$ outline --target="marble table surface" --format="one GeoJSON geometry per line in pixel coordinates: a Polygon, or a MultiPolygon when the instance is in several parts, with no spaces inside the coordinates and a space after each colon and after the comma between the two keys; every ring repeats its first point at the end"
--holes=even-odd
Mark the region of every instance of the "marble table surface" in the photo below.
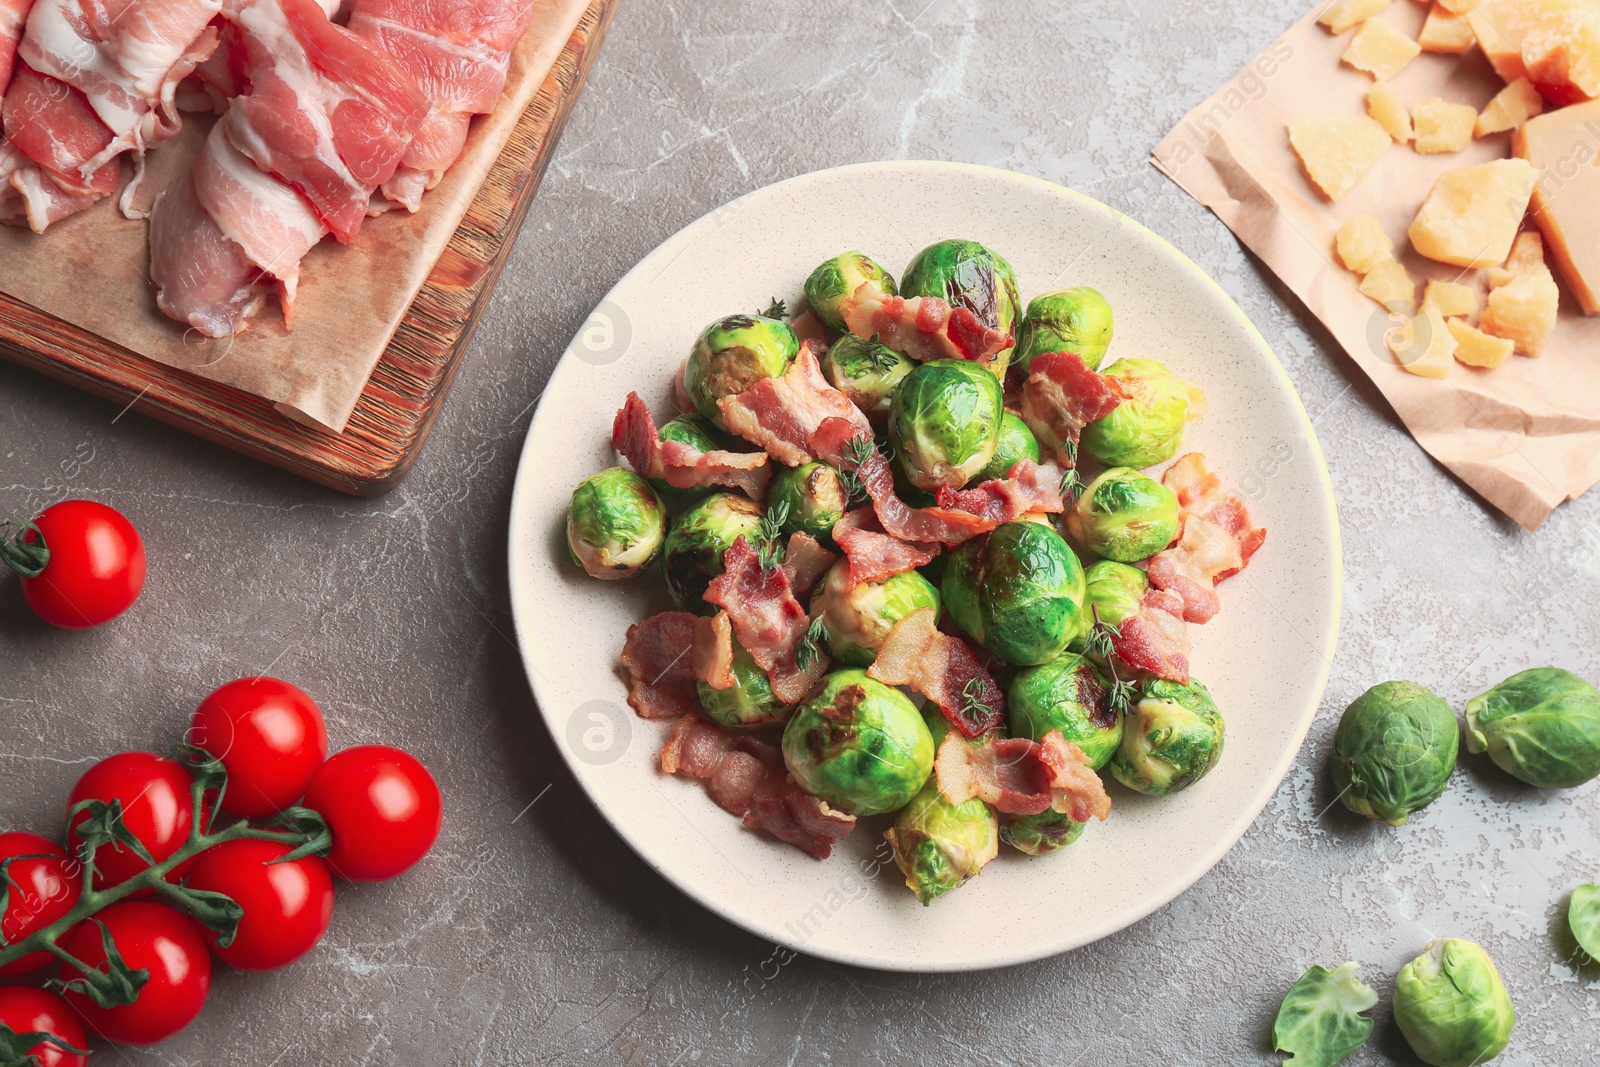
{"type": "Polygon", "coordinates": [[[124,749],[166,746],[207,690],[228,678],[270,671],[306,687],[325,708],[335,746],[399,740],[432,767],[448,797],[445,831],[429,861],[395,883],[343,889],[327,940],[301,964],[269,976],[219,971],[205,1014],[165,1045],[101,1051],[99,1064],[1036,1064],[1270,1064],[1270,1024],[1282,993],[1308,964],[1359,960],[1384,999],[1373,1038],[1349,1064],[1415,1063],[1388,1014],[1392,975],[1433,936],[1465,936],[1490,948],[1521,1015],[1505,1065],[1578,1065],[1600,1057],[1600,968],[1575,966],[1558,932],[1571,886],[1600,878],[1600,785],[1542,794],[1469,757],[1439,803],[1399,831],[1363,821],[1332,802],[1326,752],[1340,710],[1371,683],[1401,676],[1427,684],[1456,705],[1518,668],[1551,662],[1600,679],[1600,494],[1564,506],[1534,535],[1513,526],[1426,457],[1322,329],[1209,214],[1148,165],[1149,150],[1182,115],[1304,12],[1303,1],[1062,0],[626,0],[424,454],[409,478],[385,498],[358,501],[315,487],[10,365],[0,364],[0,512],[20,516],[68,495],[101,498],[135,517],[153,557],[149,583],[134,612],[97,633],[52,632],[29,615],[12,580],[0,583],[0,826],[55,830],[69,786],[93,759],[124,749]],[[1341,510],[1346,570],[1342,639],[1325,701],[1291,773],[1241,843],[1189,892],[1134,927],[1081,950],[1030,966],[955,976],[895,976],[786,956],[699,908],[650,871],[608,828],[575,785],[538,716],[511,640],[504,553],[511,478],[531,411],[558,356],[608,287],[665,236],[728,199],[776,180],[839,163],[894,158],[944,158],[1008,168],[1074,187],[1141,220],[1208,270],[1263,331],[1299,389],[1326,451],[1341,510]]]}

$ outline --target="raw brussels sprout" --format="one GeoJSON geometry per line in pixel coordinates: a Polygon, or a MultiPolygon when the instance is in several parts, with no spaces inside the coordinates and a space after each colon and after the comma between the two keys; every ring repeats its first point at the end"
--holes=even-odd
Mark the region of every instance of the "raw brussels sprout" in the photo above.
{"type": "Polygon", "coordinates": [[[897,295],[897,289],[894,277],[872,259],[859,252],[848,251],[834,257],[817,266],[808,277],[804,287],[806,298],[812,310],[823,323],[834,331],[843,332],[847,329],[839,309],[840,304],[854,293],[863,283],[872,282],[886,295],[897,295]]]}
{"type": "Polygon", "coordinates": [[[788,714],[788,707],[773,694],[767,674],[734,637],[733,644],[732,672],[735,684],[727,689],[717,689],[702,680],[697,683],[701,707],[710,718],[719,723],[732,727],[763,725],[782,721],[788,714]]]}
{"type": "Polygon", "coordinates": [[[1091,620],[1096,617],[1105,624],[1115,626],[1141,609],[1143,598],[1150,585],[1145,571],[1127,564],[1103,559],[1092,564],[1085,570],[1086,590],[1086,614],[1091,620]]]}
{"type": "Polygon", "coordinates": [[[1139,698],[1127,712],[1121,743],[1108,765],[1115,778],[1128,788],[1150,795],[1163,796],[1182,790],[1200,780],[1218,761],[1224,746],[1224,721],[1207,688],[1193,677],[1186,685],[1160,679],[1146,683],[1139,698]]]}
{"type": "Polygon", "coordinates": [[[1053,661],[1084,628],[1084,575],[1076,555],[1050,526],[1016,520],[961,545],[947,563],[942,585],[944,604],[957,625],[989,651],[1012,665],[1035,665],[1053,661]]]}
{"type": "Polygon", "coordinates": [[[797,708],[783,732],[782,749],[787,769],[801,787],[839,810],[862,817],[898,810],[916,796],[931,773],[935,745],[921,714],[902,692],[868,677],[861,669],[847,669],[827,675],[819,692],[797,708]]]}
{"type": "Polygon", "coordinates": [[[781,468],[769,484],[766,500],[768,509],[778,508],[787,515],[780,528],[785,533],[803,531],[817,538],[830,537],[832,528],[843,516],[847,503],[847,494],[839,471],[828,463],[812,461],[793,468],[781,468]]]}
{"type": "Polygon", "coordinates": [[[1530,785],[1549,788],[1578,786],[1600,774],[1600,691],[1577,675],[1559,668],[1546,667],[1524,670],[1469,701],[1465,713],[1468,730],[1467,747],[1473,753],[1487,752],[1499,767],[1530,785]]]}
{"type": "Polygon", "coordinates": [[[723,397],[738,394],[760,380],[782,376],[798,353],[799,339],[788,323],[762,316],[741,314],[726,317],[707,326],[696,341],[684,370],[684,386],[699,413],[720,429],[726,429],[716,402],[723,397]]]}
{"type": "Polygon", "coordinates": [[[702,599],[711,581],[723,572],[723,553],[736,539],[743,537],[754,545],[763,515],[761,507],[740,494],[720,492],[707,497],[681,514],[666,535],[663,558],[663,575],[669,593],[678,609],[710,615],[713,608],[702,599]]]}
{"type": "Polygon", "coordinates": [[[873,422],[880,425],[887,420],[895,390],[916,365],[913,359],[879,342],[861,339],[845,333],[832,345],[824,359],[822,366],[825,376],[833,386],[841,391],[873,422]]]}
{"type": "MultiPolygon", "coordinates": [[[[1007,333],[1014,333],[1021,311],[1014,271],[1004,258],[977,242],[966,240],[944,240],[929,246],[915,256],[901,277],[900,295],[908,298],[929,296],[941,298],[953,307],[965,307],[986,325],[1007,333]]],[[[1007,348],[984,365],[999,378],[1003,379],[1012,349],[1007,348]]]]}
{"type": "Polygon", "coordinates": [[[1000,380],[976,364],[963,360],[938,360],[919,364],[906,376],[894,396],[889,419],[889,442],[911,484],[931,492],[942,486],[961,488],[990,462],[996,449],[1004,403],[1000,380]]]}
{"type": "Polygon", "coordinates": [[[1046,664],[1018,671],[1007,686],[1007,718],[1010,735],[1040,741],[1051,730],[1059,731],[1064,739],[1077,745],[1087,757],[1096,771],[1105,766],[1120,745],[1124,728],[1121,715],[1110,706],[1108,681],[1095,664],[1081,656],[1067,653],[1046,664]]]}
{"type": "Polygon", "coordinates": [[[938,590],[917,571],[908,571],[878,582],[862,582],[850,587],[848,560],[841,559],[822,578],[812,596],[811,616],[822,620],[827,632],[830,655],[845,666],[868,667],[874,662],[878,651],[893,625],[920,608],[932,608],[937,615],[941,604],[938,590]]]}
{"type": "Polygon", "coordinates": [[[1450,706],[1423,686],[1407,681],[1388,681],[1372,687],[1347,707],[1335,732],[1331,756],[1333,782],[1343,804],[1351,811],[1400,827],[1413,814],[1435,801],[1443,792],[1456,765],[1459,741],[1457,721],[1450,706]]]}
{"type": "Polygon", "coordinates": [[[1016,463],[1025,458],[1038,463],[1041,458],[1040,446],[1035,436],[1019,416],[1006,410],[1002,414],[994,453],[989,463],[969,480],[973,484],[997,478],[1005,478],[1016,463]]]}
{"type": "Polygon", "coordinates": [[[1573,891],[1568,910],[1568,923],[1575,939],[1582,950],[1594,961],[1600,961],[1600,885],[1582,884],[1573,891]]]}
{"type": "Polygon", "coordinates": [[[1457,939],[1434,939],[1421,956],[1406,965],[1396,977],[1393,1006],[1395,1020],[1413,1051],[1425,1062],[1436,1067],[1475,1067],[1497,1056],[1508,1045],[1516,1017],[1514,1006],[1493,962],[1483,948],[1473,942],[1457,939]]]}
{"type": "Polygon", "coordinates": [[[1286,993],[1276,1017],[1273,1030],[1275,1050],[1291,1054],[1290,1063],[1300,1067],[1335,1067],[1366,1041],[1375,1024],[1361,1013],[1377,1005],[1378,995],[1358,978],[1358,964],[1349,962],[1331,972],[1319,965],[1311,966],[1286,993]]]}
{"type": "Polygon", "coordinates": [[[631,578],[655,561],[667,535],[665,505],[649,484],[635,472],[615,466],[584,479],[574,491],[569,506],[566,527],[567,542],[572,559],[593,577],[609,580],[631,578]]]}
{"type": "Polygon", "coordinates": [[[1107,466],[1148,467],[1173,458],[1181,446],[1186,420],[1204,413],[1204,393],[1197,387],[1178,378],[1154,359],[1128,358],[1115,361],[1101,373],[1116,379],[1128,398],[1108,415],[1083,427],[1080,444],[1087,453],[1107,466]]]}
{"type": "Polygon", "coordinates": [[[995,813],[980,799],[973,797],[959,804],[951,804],[940,791],[936,779],[930,776],[916,796],[897,815],[894,826],[885,833],[906,883],[924,906],[943,894],[960,887],[998,854],[998,822],[995,813]]]}
{"type": "Polygon", "coordinates": [[[1026,372],[1035,356],[1049,352],[1068,351],[1079,354],[1091,369],[1098,368],[1112,339],[1113,319],[1111,307],[1102,294],[1087,285],[1036,296],[1029,302],[1018,329],[1013,361],[1026,372]]]}
{"type": "Polygon", "coordinates": [[[1062,813],[1047,810],[1039,814],[1014,817],[1000,829],[1000,836],[1005,843],[1028,855],[1041,856],[1061,850],[1076,841],[1081,835],[1086,825],[1062,813]]]}
{"type": "MultiPolygon", "coordinates": [[[[706,452],[727,448],[715,426],[698,413],[678,415],[660,427],[658,435],[661,441],[676,441],[688,444],[700,452],[706,452]]],[[[665,501],[685,501],[699,499],[713,491],[708,487],[677,488],[671,485],[663,478],[651,478],[649,483],[665,501]]]]}
{"type": "Polygon", "coordinates": [[[1179,508],[1176,495],[1158,481],[1128,467],[1113,467],[1095,478],[1065,513],[1064,522],[1067,532],[1077,546],[1085,552],[1122,563],[1131,563],[1148,558],[1168,546],[1179,533],[1179,508]]]}

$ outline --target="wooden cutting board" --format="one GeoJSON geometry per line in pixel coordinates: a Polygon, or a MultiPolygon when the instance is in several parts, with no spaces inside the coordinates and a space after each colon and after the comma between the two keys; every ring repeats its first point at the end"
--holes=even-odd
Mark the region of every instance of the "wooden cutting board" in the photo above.
{"type": "Polygon", "coordinates": [[[444,252],[409,309],[366,386],[343,434],[295,424],[263,399],[150,360],[0,292],[0,357],[24,365],[214,442],[349,494],[371,496],[389,491],[403,479],[424,443],[569,115],[621,0],[592,0],[530,107],[526,110],[444,252]]]}

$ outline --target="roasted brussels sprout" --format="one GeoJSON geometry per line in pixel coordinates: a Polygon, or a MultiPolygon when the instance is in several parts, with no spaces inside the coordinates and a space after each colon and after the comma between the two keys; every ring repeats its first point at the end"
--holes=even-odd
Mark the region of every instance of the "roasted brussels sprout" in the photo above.
{"type": "Polygon", "coordinates": [[[1204,777],[1220,758],[1224,745],[1224,721],[1207,688],[1193,677],[1186,685],[1156,678],[1144,685],[1139,698],[1127,712],[1120,745],[1107,765],[1117,780],[1127,787],[1149,795],[1164,796],[1186,788],[1204,777]]]}
{"type": "Polygon", "coordinates": [[[644,478],[625,468],[613,467],[586,478],[574,490],[567,515],[566,536],[571,558],[593,577],[608,580],[631,578],[655,561],[667,536],[665,505],[644,478]]]}
{"type": "Polygon", "coordinates": [[[1497,1056],[1508,1045],[1516,1017],[1514,1005],[1490,957],[1480,945],[1460,939],[1434,939],[1420,957],[1405,966],[1396,977],[1393,1004],[1394,1019],[1414,1052],[1425,1062],[1436,1067],[1475,1067],[1497,1056]]]}
{"type": "Polygon", "coordinates": [[[897,289],[894,277],[872,259],[859,252],[848,251],[834,257],[817,266],[808,277],[804,287],[806,298],[812,310],[823,323],[834,331],[845,332],[847,328],[838,307],[845,299],[853,295],[862,284],[870,282],[885,294],[896,295],[897,289]]]}
{"type": "Polygon", "coordinates": [[[1568,914],[1569,927],[1580,948],[1594,961],[1600,962],[1600,885],[1582,884],[1574,889],[1569,903],[1568,914]]]}
{"type": "Polygon", "coordinates": [[[713,609],[702,599],[711,581],[723,572],[723,553],[737,539],[742,537],[754,544],[763,518],[762,508],[743,495],[721,492],[707,497],[681,514],[666,535],[663,558],[663,575],[669,593],[678,609],[709,615],[713,609]]]}
{"type": "Polygon", "coordinates": [[[781,468],[769,484],[766,500],[769,511],[776,509],[786,517],[780,527],[784,533],[803,531],[817,538],[829,537],[834,525],[842,518],[847,505],[847,494],[839,470],[825,462],[812,461],[793,468],[781,468]]]}
{"type": "Polygon", "coordinates": [[[1373,1021],[1361,1013],[1377,1005],[1378,995],[1358,978],[1358,964],[1350,961],[1331,972],[1319,965],[1313,965],[1291,987],[1285,996],[1276,1017],[1273,1030],[1275,1050],[1291,1054],[1291,1063],[1308,1067],[1335,1067],[1366,1041],[1373,1028],[1373,1021]]]}
{"type": "Polygon", "coordinates": [[[799,339],[788,323],[762,316],[742,314],[725,317],[706,327],[697,340],[684,370],[684,387],[699,413],[720,429],[726,429],[716,402],[723,397],[738,394],[760,380],[782,376],[798,353],[799,339]]]}
{"type": "Polygon", "coordinates": [[[822,364],[825,376],[833,386],[843,392],[874,424],[880,425],[887,422],[895,390],[916,365],[913,359],[879,342],[861,339],[845,333],[831,346],[822,364]]]}
{"type": "MultiPolygon", "coordinates": [[[[928,296],[941,298],[953,307],[965,307],[989,327],[1014,334],[1021,311],[1015,275],[1010,265],[1004,258],[976,241],[954,239],[937,242],[918,253],[907,267],[901,279],[900,295],[908,298],[928,296]]],[[[999,378],[1003,379],[1012,349],[1007,348],[984,365],[999,378]]]]}
{"type": "Polygon", "coordinates": [[[1042,856],[1058,851],[1070,845],[1080,837],[1087,824],[1072,819],[1069,815],[1049,810],[1039,814],[1013,817],[1000,830],[1000,837],[1007,844],[1029,856],[1042,856]]]}
{"type": "Polygon", "coordinates": [[[1096,617],[1104,624],[1115,626],[1141,609],[1143,598],[1150,585],[1145,571],[1127,564],[1103,559],[1092,564],[1085,570],[1086,590],[1086,614],[1091,620],[1096,617]]]}
{"type": "Polygon", "coordinates": [[[1124,358],[1113,363],[1101,373],[1115,379],[1128,398],[1104,418],[1089,423],[1082,431],[1081,446],[1088,454],[1108,466],[1144,468],[1170,460],[1181,447],[1186,420],[1204,413],[1204,395],[1199,388],[1178,378],[1154,359],[1124,358]]]}
{"type": "MultiPolygon", "coordinates": [[[[678,415],[663,425],[657,434],[662,441],[676,441],[688,444],[700,452],[707,452],[727,448],[716,427],[698,413],[678,415]]],[[[665,501],[688,501],[702,498],[714,490],[708,487],[678,488],[671,485],[663,478],[651,478],[649,483],[665,501]]]]}
{"type": "Polygon", "coordinates": [[[961,488],[990,462],[996,449],[1003,409],[1001,381],[978,365],[964,360],[939,360],[920,364],[907,375],[894,395],[889,421],[889,441],[909,482],[930,492],[942,486],[961,488]]]}
{"type": "Polygon", "coordinates": [[[779,722],[786,718],[789,708],[773,694],[767,674],[734,637],[733,646],[732,673],[735,679],[734,686],[718,690],[702,680],[697,683],[700,703],[707,716],[717,722],[729,727],[756,726],[779,722]]]}
{"type": "Polygon", "coordinates": [[[877,582],[864,582],[850,586],[848,560],[841,559],[823,577],[812,595],[811,616],[822,621],[828,635],[829,653],[845,666],[868,667],[874,662],[878,651],[893,625],[920,608],[931,608],[938,614],[941,602],[937,589],[917,571],[908,571],[877,582]]]}
{"type": "Polygon", "coordinates": [[[942,585],[944,604],[957,625],[989,651],[1012,665],[1038,665],[1055,659],[1084,629],[1084,574],[1076,556],[1051,526],[1016,520],[961,545],[947,563],[942,585]]]}
{"type": "Polygon", "coordinates": [[[1001,417],[995,450],[989,463],[969,480],[972,485],[995,478],[1005,478],[1016,463],[1025,458],[1038,463],[1041,458],[1040,446],[1034,435],[1022,419],[1011,411],[1004,411],[1001,417]]]}
{"type": "Polygon", "coordinates": [[[1095,478],[1066,511],[1063,525],[1076,545],[1086,553],[1123,563],[1131,563],[1148,558],[1169,545],[1179,533],[1179,508],[1176,495],[1160,482],[1128,467],[1113,467],[1095,478]]]}
{"type": "Polygon", "coordinates": [[[868,677],[861,669],[847,669],[827,675],[819,692],[796,709],[783,733],[782,749],[787,769],[801,787],[839,810],[862,817],[898,810],[916,796],[931,773],[935,745],[921,714],[903,693],[868,677]]]}
{"type": "Polygon", "coordinates": [[[1108,681],[1097,666],[1083,656],[1067,653],[1050,662],[1018,671],[1007,685],[1007,718],[1010,735],[1040,741],[1051,730],[1059,731],[1064,739],[1077,745],[1088,758],[1090,765],[1097,770],[1105,766],[1121,743],[1124,727],[1121,715],[1110,705],[1108,681]]]}
{"type": "MultiPolygon", "coordinates": [[[[936,779],[930,776],[918,793],[897,815],[894,826],[885,833],[907,885],[923,905],[965,883],[998,854],[998,817],[982,800],[975,797],[953,805],[942,795],[936,779]]],[[[936,749],[948,732],[948,723],[937,713],[926,721],[936,749]]]]}
{"type": "Polygon", "coordinates": [[[1110,305],[1098,291],[1087,285],[1035,296],[1029,303],[1016,333],[1017,339],[1012,361],[1026,372],[1035,356],[1049,352],[1067,351],[1077,353],[1092,370],[1098,368],[1112,339],[1113,317],[1110,305]]]}
{"type": "Polygon", "coordinates": [[[1522,671],[1468,702],[1465,713],[1468,730],[1467,747],[1473,753],[1487,752],[1499,767],[1530,785],[1549,788],[1580,786],[1600,773],[1600,691],[1578,676],[1560,668],[1544,667],[1522,671]]]}
{"type": "Polygon", "coordinates": [[[1388,681],[1372,687],[1348,706],[1335,732],[1331,756],[1333,782],[1343,804],[1351,811],[1400,827],[1413,814],[1435,801],[1443,792],[1456,765],[1459,741],[1457,721],[1449,705],[1423,686],[1407,681],[1388,681]]]}

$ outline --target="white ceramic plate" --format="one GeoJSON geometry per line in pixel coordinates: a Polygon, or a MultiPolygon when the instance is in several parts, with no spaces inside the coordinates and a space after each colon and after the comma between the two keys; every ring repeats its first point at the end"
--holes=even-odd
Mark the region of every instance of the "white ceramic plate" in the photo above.
{"type": "Polygon", "coordinates": [[[553,374],[528,434],[515,487],[509,541],[512,604],[523,657],[549,731],[592,801],[646,862],[707,908],[766,939],[815,956],[886,970],[947,971],[1008,965],[1060,953],[1120,930],[1167,903],[1209,870],[1241,836],[1277,788],[1305,735],[1328,676],[1339,615],[1341,557],[1332,490],[1312,427],[1283,369],[1261,336],[1216,283],[1160,238],[1115,211],[1065,188],[1004,171],[948,163],[898,162],[850,166],[809,174],[753,192],[684,228],[630,270],[591,317],[553,374]],[[608,443],[611,420],[629,390],[637,390],[664,415],[670,379],[702,326],[722,315],[764,307],[773,295],[799,304],[804,280],[814,265],[847,248],[864,251],[897,273],[921,247],[950,236],[977,239],[1010,259],[1024,297],[1070,285],[1093,284],[1114,307],[1115,334],[1108,358],[1149,355],[1205,389],[1211,409],[1186,438],[1244,496],[1269,539],[1248,569],[1222,586],[1223,612],[1208,625],[1194,628],[1193,671],[1210,687],[1227,720],[1226,752],[1208,778],[1173,798],[1145,798],[1111,783],[1114,811],[1062,854],[1031,859],[1006,848],[973,882],[924,909],[904,887],[881,835],[888,818],[867,820],[824,862],[751,831],[713,805],[698,784],[659,773],[655,760],[667,727],[633,717],[616,664],[628,625],[669,605],[654,574],[630,582],[598,583],[564,561],[563,522],[570,491],[583,477],[617,462],[608,443]]]}

